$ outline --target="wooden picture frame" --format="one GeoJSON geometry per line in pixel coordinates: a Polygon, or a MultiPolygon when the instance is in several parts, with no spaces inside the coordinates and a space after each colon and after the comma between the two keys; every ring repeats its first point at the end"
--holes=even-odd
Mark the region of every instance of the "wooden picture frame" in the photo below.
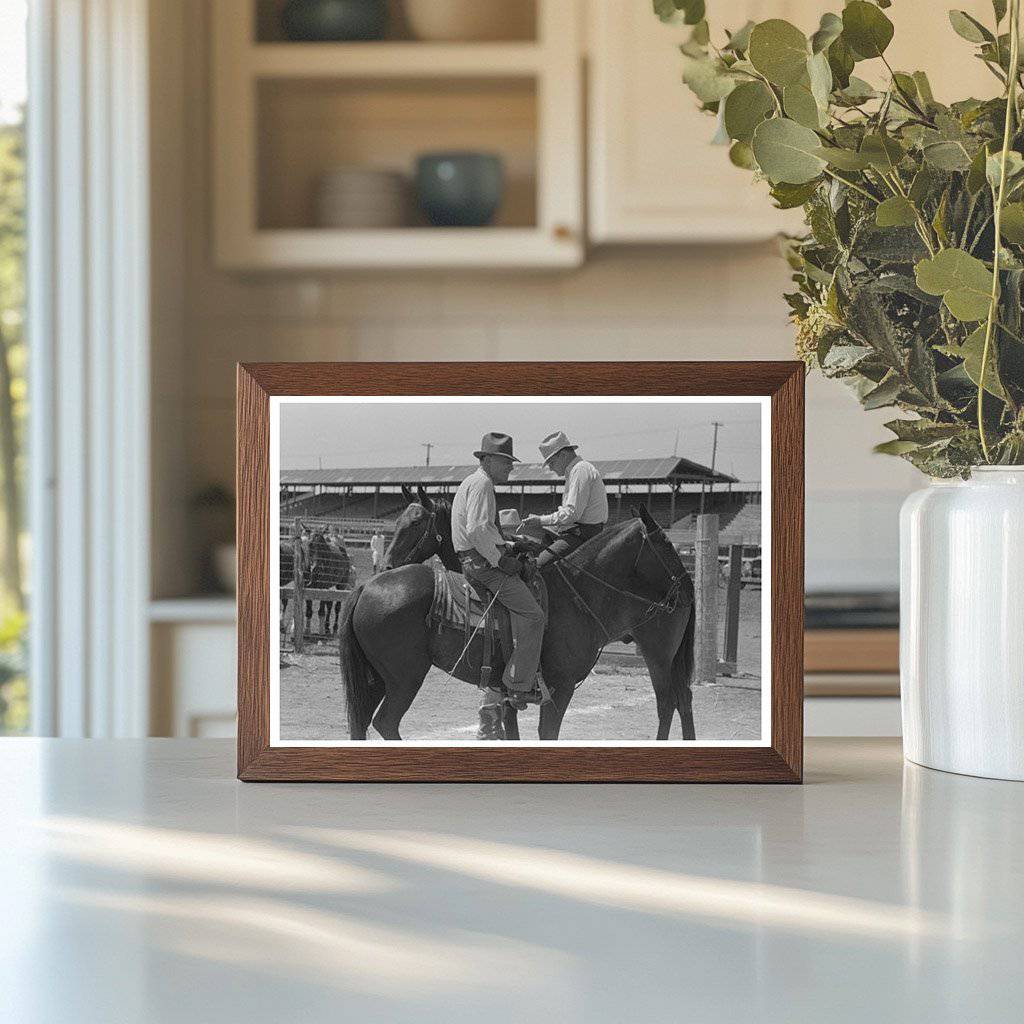
{"type": "Polygon", "coordinates": [[[289,363],[239,364],[237,371],[238,703],[238,778],[245,781],[800,782],[802,778],[804,487],[804,366],[796,361],[747,362],[403,363],[289,363]],[[270,407],[273,396],[384,396],[764,396],[770,412],[770,488],[770,612],[770,737],[759,746],[581,746],[497,744],[466,747],[366,743],[346,746],[273,746],[270,737],[270,639],[271,635],[270,504],[272,499],[270,407]]]}

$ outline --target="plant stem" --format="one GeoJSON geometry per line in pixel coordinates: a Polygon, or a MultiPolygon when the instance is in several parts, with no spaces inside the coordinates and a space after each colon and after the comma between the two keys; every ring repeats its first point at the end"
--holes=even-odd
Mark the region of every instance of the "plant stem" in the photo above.
{"type": "Polygon", "coordinates": [[[875,204],[879,202],[878,198],[859,185],[835,174],[826,167],[823,171],[828,176],[853,189],[863,195],[875,204]]]}
{"type": "Polygon", "coordinates": [[[998,189],[995,199],[994,214],[994,236],[993,271],[990,304],[979,373],[977,412],[980,439],[985,462],[992,463],[984,422],[984,388],[994,326],[997,316],[998,306],[1001,245],[1001,215],[1005,197],[1007,162],[1016,107],[1016,90],[1018,81],[1020,0],[1011,0],[1009,15],[1010,53],[1010,71],[1007,84],[1006,107],[998,189]]]}

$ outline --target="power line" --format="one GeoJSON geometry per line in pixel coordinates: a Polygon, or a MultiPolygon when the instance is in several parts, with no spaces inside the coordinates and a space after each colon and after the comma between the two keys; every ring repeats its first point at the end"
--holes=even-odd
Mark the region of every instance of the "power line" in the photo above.
{"type": "MultiPolygon", "coordinates": [[[[708,482],[709,491],[713,495],[715,467],[717,452],[719,430],[724,424],[718,421],[714,421],[712,425],[714,429],[712,454],[710,470],[710,478],[708,482]]],[[[702,486],[701,492],[700,513],[703,516],[705,508],[705,487],[702,486]]]]}

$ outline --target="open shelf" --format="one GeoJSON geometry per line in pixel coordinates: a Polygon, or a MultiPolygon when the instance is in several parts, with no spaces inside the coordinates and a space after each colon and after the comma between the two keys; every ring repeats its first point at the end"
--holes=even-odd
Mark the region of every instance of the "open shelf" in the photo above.
{"type": "MultiPolygon", "coordinates": [[[[310,43],[280,41],[278,0],[219,0],[213,9],[214,240],[217,265],[234,269],[378,267],[564,267],[578,265],[583,259],[581,58],[577,28],[577,0],[535,0],[531,39],[473,43],[416,42],[397,21],[397,37],[378,42],[310,43]],[[407,217],[380,217],[404,225],[385,228],[339,228],[319,224],[315,197],[326,174],[353,167],[402,173],[412,199],[415,161],[423,153],[455,150],[498,154],[503,162],[505,187],[494,221],[482,228],[432,228],[411,201],[407,217]]],[[[367,215],[353,220],[374,223],[367,215]]]]}
{"type": "MultiPolygon", "coordinates": [[[[506,188],[492,227],[466,229],[468,234],[507,228],[536,228],[537,218],[537,123],[534,79],[416,80],[406,79],[276,79],[259,82],[256,108],[259,151],[257,170],[258,230],[326,230],[316,222],[314,198],[322,176],[339,167],[361,166],[400,172],[409,192],[406,229],[430,230],[412,195],[416,157],[428,151],[477,150],[499,154],[504,167],[506,188]]],[[[375,244],[375,232],[359,231],[358,245],[375,244]]],[[[442,229],[451,241],[452,229],[442,229]]]]}
{"type": "Polygon", "coordinates": [[[534,43],[489,43],[471,44],[449,43],[284,43],[251,46],[245,60],[252,74],[259,78],[290,77],[412,77],[500,76],[537,74],[541,67],[544,52],[534,43]]]}
{"type": "MultiPolygon", "coordinates": [[[[507,41],[534,42],[538,36],[537,0],[504,0],[504,20],[499,26],[501,38],[507,41]]],[[[263,46],[286,41],[281,16],[286,0],[251,0],[253,17],[250,22],[252,26],[251,37],[256,44],[263,46]]],[[[419,44],[420,40],[416,37],[414,22],[408,15],[406,9],[406,0],[388,0],[388,21],[384,41],[391,42],[398,41],[419,44]]],[[[460,45],[486,47],[487,43],[468,42],[460,45]]],[[[313,43],[297,43],[301,46],[313,46],[313,43]]],[[[355,46],[373,45],[368,43],[355,43],[355,46]]],[[[495,23],[491,22],[489,28],[493,29],[495,23]]]]}

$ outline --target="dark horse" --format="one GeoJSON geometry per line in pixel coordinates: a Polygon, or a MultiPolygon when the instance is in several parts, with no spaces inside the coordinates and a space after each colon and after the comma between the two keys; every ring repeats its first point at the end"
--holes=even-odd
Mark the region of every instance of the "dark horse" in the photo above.
{"type": "MultiPolygon", "coordinates": [[[[326,532],[322,527],[313,530],[308,542],[306,586],[315,589],[343,589],[349,585],[352,573],[352,565],[343,541],[339,535],[326,532]]],[[[325,635],[338,633],[342,599],[340,595],[337,601],[318,601],[319,634],[325,635]]],[[[306,600],[306,633],[311,632],[312,610],[312,601],[306,600]]]]}
{"type": "MultiPolygon", "coordinates": [[[[615,525],[543,571],[548,591],[549,614],[542,654],[542,672],[554,699],[540,708],[539,738],[557,740],[562,720],[577,685],[590,674],[605,643],[628,634],[633,635],[648,666],[657,702],[659,739],[668,739],[675,712],[680,716],[683,739],[695,739],[691,689],[695,620],[693,584],[670,541],[644,508],[634,518],[615,525]]],[[[402,513],[385,563],[397,566],[356,589],[344,610],[339,641],[351,739],[365,739],[370,722],[385,739],[400,740],[399,725],[433,664],[471,684],[479,682],[479,657],[454,665],[463,647],[460,635],[438,634],[426,624],[434,592],[433,568],[419,563],[437,553],[452,568],[459,568],[450,541],[450,505],[442,499],[431,499],[421,491],[419,500],[402,513]]],[[[505,711],[505,737],[519,739],[515,709],[505,711]]],[[[495,651],[494,673],[499,677],[504,666],[495,651]]]]}

